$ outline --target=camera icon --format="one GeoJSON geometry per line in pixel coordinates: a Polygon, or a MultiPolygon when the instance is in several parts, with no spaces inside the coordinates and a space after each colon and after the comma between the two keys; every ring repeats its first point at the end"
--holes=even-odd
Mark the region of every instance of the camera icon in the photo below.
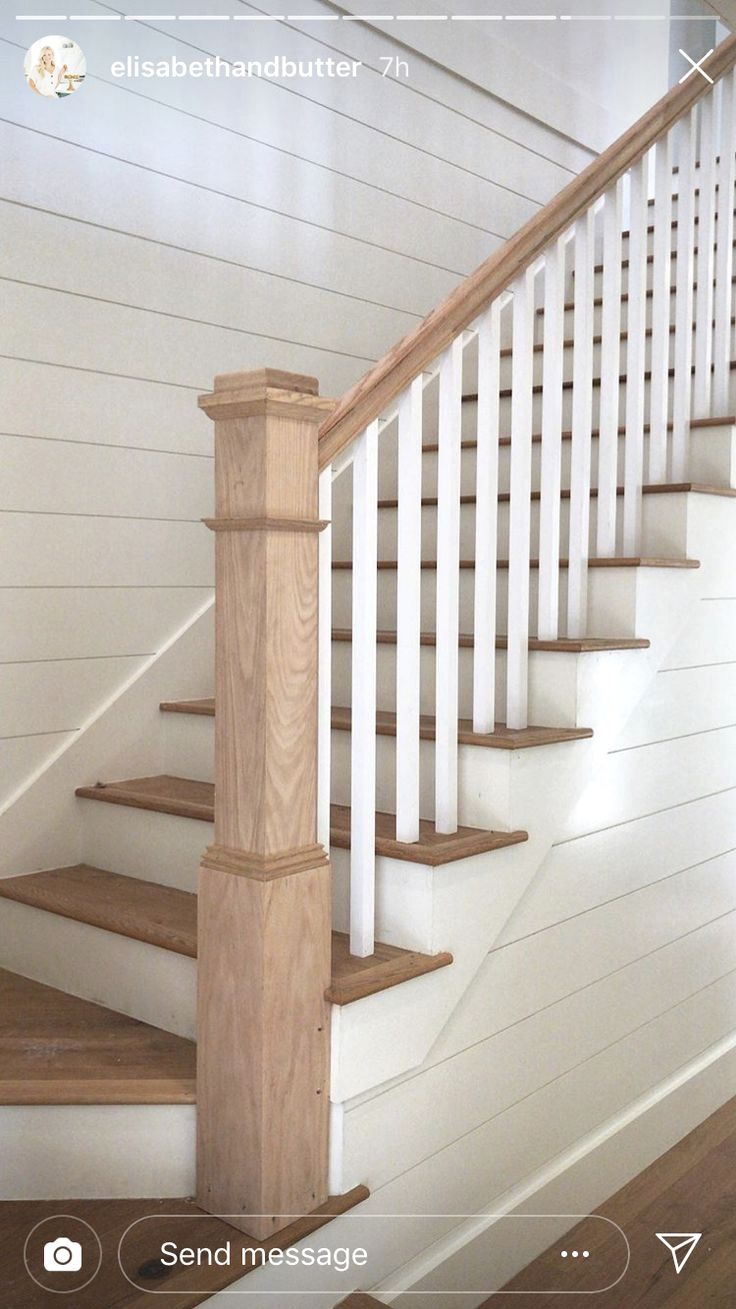
{"type": "Polygon", "coordinates": [[[48,1272],[79,1272],[82,1267],[82,1245],[68,1238],[60,1237],[45,1244],[43,1250],[43,1257],[44,1269],[48,1272]]]}

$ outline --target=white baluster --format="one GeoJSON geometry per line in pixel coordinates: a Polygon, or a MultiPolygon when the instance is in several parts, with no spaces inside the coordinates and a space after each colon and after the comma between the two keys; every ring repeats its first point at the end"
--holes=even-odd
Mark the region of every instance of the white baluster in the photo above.
{"type": "Polygon", "coordinates": [[[594,213],[592,208],[576,223],[574,243],[575,272],[571,474],[568,563],[567,636],[576,637],[585,635],[587,627],[587,585],[590,521],[592,402],[593,347],[593,307],[594,213]]]}
{"type": "Polygon", "coordinates": [[[546,640],[554,640],[558,637],[559,617],[560,497],[561,484],[564,333],[564,294],[566,241],[563,234],[546,254],[544,268],[543,360],[542,395],[541,460],[539,527],[538,636],[546,640]]]}
{"type": "Polygon", "coordinates": [[[621,346],[622,238],[622,185],[620,181],[605,194],[603,217],[603,269],[600,365],[601,378],[599,412],[597,525],[596,553],[600,557],[613,557],[616,553],[618,458],[620,415],[619,408],[621,346]]]}
{"type": "Polygon", "coordinates": [[[319,517],[329,525],[320,532],[319,545],[319,611],[318,630],[319,644],[318,667],[318,808],[317,821],[319,842],[329,851],[330,842],[331,736],[332,679],[332,491],[333,469],[329,464],[319,476],[319,517]]]}
{"type": "Polygon", "coordinates": [[[692,399],[692,381],[695,227],[694,223],[696,175],[695,166],[697,143],[697,110],[694,106],[688,118],[683,122],[678,178],[677,235],[674,377],[673,386],[673,426],[671,475],[675,482],[686,479],[689,464],[688,449],[692,399]]]}
{"type": "Polygon", "coordinates": [[[699,164],[697,183],[699,191],[697,244],[697,287],[696,292],[693,403],[693,416],[697,418],[709,416],[711,411],[713,349],[713,318],[714,296],[713,285],[715,262],[714,246],[715,238],[715,173],[714,94],[710,91],[700,103],[701,117],[699,164]]]}
{"type": "Polygon", "coordinates": [[[507,654],[507,695],[506,718],[508,728],[519,729],[527,727],[528,683],[529,598],[531,479],[533,387],[534,274],[530,268],[513,285],[513,314],[509,541],[507,654]]]}
{"type": "Polygon", "coordinates": [[[715,287],[714,367],[713,378],[713,410],[716,415],[723,416],[731,413],[730,395],[733,292],[734,189],[736,184],[736,71],[731,70],[719,84],[721,104],[721,126],[719,180],[717,203],[717,241],[715,287]]]}
{"type": "Polygon", "coordinates": [[[480,319],[478,333],[478,389],[476,443],[476,510],[475,543],[473,692],[473,730],[479,733],[493,733],[495,722],[495,691],[497,560],[498,480],[500,382],[500,325],[501,299],[497,298],[480,319]]]}
{"type": "Polygon", "coordinates": [[[458,686],[459,626],[459,549],[462,405],[462,338],[457,338],[441,358],[439,381],[439,427],[437,533],[436,624],[436,658],[435,825],[438,832],[451,833],[457,830],[458,686]]]}
{"type": "Polygon", "coordinates": [[[374,945],[375,893],[376,663],[377,563],[377,453],[378,421],[370,424],[356,442],[353,464],[353,572],[352,597],[351,811],[350,948],[352,954],[363,957],[372,954],[374,945]]]}
{"type": "Polygon", "coordinates": [[[630,173],[630,220],[626,376],[623,541],[624,555],[633,556],[639,554],[641,539],[641,504],[642,498],[645,383],[647,238],[648,215],[647,156],[633,166],[630,173]]]}
{"type": "Polygon", "coordinates": [[[398,840],[411,843],[419,839],[420,800],[420,649],[421,569],[422,415],[423,378],[420,374],[403,394],[400,401],[398,426],[397,625],[396,676],[396,835],[398,840]]]}
{"type": "Polygon", "coordinates": [[[671,139],[669,134],[654,147],[656,153],[652,289],[652,327],[648,478],[651,483],[665,482],[667,473],[670,325],[671,317],[670,310],[672,271],[671,259],[672,187],[673,183],[671,149],[671,139]]]}

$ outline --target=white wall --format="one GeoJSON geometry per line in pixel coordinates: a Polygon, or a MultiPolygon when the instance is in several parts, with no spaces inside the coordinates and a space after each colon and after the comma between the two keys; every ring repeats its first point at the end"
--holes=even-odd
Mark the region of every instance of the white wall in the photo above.
{"type": "Polygon", "coordinates": [[[486,1179],[486,1206],[690,1062],[733,1033],[736,1016],[736,676],[736,598],[727,594],[703,601],[588,792],[583,795],[566,840],[554,847],[427,1061],[416,1073],[353,1102],[345,1114],[346,1177],[362,1176],[377,1196],[406,1173],[418,1178],[440,1158],[473,1158],[486,1179]]]}
{"type": "MultiPolygon", "coordinates": [[[[22,77],[23,53],[49,26],[15,22],[15,4],[0,17],[0,148],[2,155],[0,275],[2,279],[0,473],[0,803],[12,796],[200,605],[212,582],[211,540],[199,520],[211,512],[211,430],[195,403],[217,372],[269,364],[319,376],[323,393],[340,393],[589,160],[592,152],[414,54],[410,86],[381,79],[379,55],[395,50],[390,37],[354,24],[278,28],[278,50],[286,55],[311,59],[336,47],[366,64],[356,83],[116,82],[110,62],[133,51],[147,58],[197,58],[200,51],[253,58],[274,53],[274,29],[260,24],[125,24],[123,20],[72,23],[63,28],[86,50],[89,77],[75,98],[56,103],[32,95],[22,77]]],[[[89,16],[162,11],[150,0],[111,7],[83,0],[74,11],[89,16]]],[[[175,14],[202,13],[202,0],[176,0],[175,14]]],[[[256,12],[234,0],[226,11],[256,12]]]]}

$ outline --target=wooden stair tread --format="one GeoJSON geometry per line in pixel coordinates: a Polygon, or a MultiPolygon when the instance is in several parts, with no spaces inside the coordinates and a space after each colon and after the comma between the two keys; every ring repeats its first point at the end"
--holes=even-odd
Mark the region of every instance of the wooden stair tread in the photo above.
{"type": "MultiPolygon", "coordinates": [[[[76,796],[88,799],[212,822],[214,818],[214,784],[170,775],[158,775],[151,777],[137,778],[76,789],[76,796]]],[[[525,831],[500,832],[464,827],[451,835],[438,834],[430,822],[421,821],[419,842],[410,844],[395,841],[395,816],[383,813],[376,813],[376,854],[437,867],[476,854],[516,844],[527,839],[525,831]]],[[[349,848],[350,810],[334,804],[331,808],[331,843],[340,848],[349,848]]],[[[168,702],[168,712],[214,714],[214,700],[168,702]]]]}
{"type": "MultiPolygon", "coordinates": [[[[499,399],[511,399],[513,387],[507,386],[499,389],[499,399]]],[[[562,391],[571,391],[575,388],[573,379],[562,380],[561,387],[562,391]]],[[[533,384],[529,389],[533,395],[541,395],[543,391],[543,382],[533,384]]],[[[591,380],[592,389],[599,389],[601,385],[601,376],[594,376],[591,380]]],[[[477,402],[477,394],[471,393],[462,397],[463,402],[477,402]]],[[[619,373],[619,384],[627,384],[627,373],[619,373]]],[[[642,376],[645,381],[651,381],[651,369],[646,369],[642,376]]],[[[674,367],[669,367],[667,374],[668,378],[674,378],[675,372],[674,367]]],[[[736,371],[736,360],[732,360],[729,365],[730,371],[736,371]]],[[[694,365],[691,370],[694,375],[694,365]]],[[[736,276],[733,281],[736,283],[736,276]]]]}
{"type": "MultiPolygon", "coordinates": [[[[139,930],[140,888],[154,885],[94,868],[95,879],[79,881],[76,868],[63,868],[11,879],[15,885],[11,899],[140,940],[148,940],[139,930]],[[115,907],[114,915],[105,912],[111,886],[115,907]],[[85,887],[87,894],[86,902],[79,892],[85,887]]],[[[453,960],[449,954],[429,955],[377,942],[374,954],[365,960],[350,956],[348,936],[335,932],[333,936],[332,981],[328,996],[335,1003],[344,1004],[448,965],[453,960]]],[[[192,893],[174,891],[171,897],[163,896],[156,909],[162,924],[158,932],[172,942],[166,948],[196,959],[197,951],[197,896],[192,893]],[[166,905],[172,920],[166,923],[166,905]],[[186,918],[186,934],[180,929],[186,918]]],[[[464,828],[458,839],[465,841],[467,855],[527,839],[524,832],[489,834],[464,828]],[[489,846],[483,839],[495,835],[496,843],[489,846]]],[[[76,1016],[77,1007],[88,1003],[57,992],[62,1001],[48,1003],[50,1008],[69,1012],[69,1022],[77,1022],[81,1034],[84,1030],[84,1011],[76,1016]]],[[[342,845],[349,849],[350,835],[349,810],[341,810],[342,845]]],[[[95,1023],[106,1030],[103,1018],[109,1011],[93,1005],[95,1023]]],[[[33,989],[41,985],[19,979],[21,992],[30,985],[32,1002],[39,999],[33,989]]],[[[145,1026],[123,1017],[122,1040],[129,1040],[125,1025],[145,1026]]],[[[431,832],[441,851],[437,863],[443,862],[442,838],[431,832]]],[[[0,1060],[0,1101],[2,1097],[3,1064],[0,1060]]],[[[425,832],[425,844],[432,845],[429,833],[425,832]]],[[[41,1002],[46,1003],[42,994],[50,988],[41,987],[41,1002]]],[[[2,1028],[0,1023],[0,1056],[2,1052],[2,1028]]],[[[153,887],[165,893],[170,888],[153,887]]],[[[113,1013],[114,1020],[122,1017],[113,1013]]]]}
{"type": "MultiPolygon", "coordinates": [[[[634,567],[648,567],[663,568],[678,567],[695,568],[699,567],[699,561],[688,559],[683,560],[649,556],[612,556],[588,558],[588,568],[634,567]]],[[[396,571],[398,563],[394,560],[378,560],[377,565],[378,571],[396,571]]],[[[347,561],[335,561],[332,566],[335,571],[352,571],[352,561],[347,561]]],[[[458,566],[462,570],[472,570],[476,567],[473,559],[461,559],[458,566]]],[[[437,566],[436,560],[422,560],[421,569],[435,570],[437,566]]],[[[503,570],[507,570],[510,562],[506,559],[497,559],[496,568],[503,570]]],[[[558,567],[565,569],[569,567],[569,559],[560,558],[558,567]]],[[[539,569],[539,559],[529,559],[530,569],[539,569]]]]}
{"type": "MultiPolygon", "coordinates": [[[[499,352],[500,358],[511,358],[513,354],[513,346],[505,346],[499,352]]],[[[574,345],[574,337],[563,338],[563,349],[571,349],[574,345]]],[[[533,353],[538,354],[544,352],[544,341],[533,344],[533,353]]],[[[602,334],[598,333],[592,337],[593,346],[602,344],[602,334]]],[[[627,329],[622,329],[619,334],[621,341],[628,341],[628,333],[627,329]]],[[[675,324],[669,324],[669,335],[674,336],[675,332],[675,324]]],[[[652,328],[648,327],[645,332],[646,339],[652,337],[652,328]]],[[[731,325],[736,324],[736,315],[732,315],[731,325]]],[[[736,250],[736,241],[733,246],[736,250]]]]}
{"type": "Polygon", "coordinates": [[[5,970],[0,970],[0,1104],[130,1104],[193,1103],[195,1098],[195,1048],[194,1043],[134,1019],[5,970]]]}
{"type": "MultiPolygon", "coordinates": [[[[602,306],[602,296],[596,296],[593,301],[594,308],[602,306]]],[[[574,302],[569,302],[565,301],[564,308],[565,312],[574,310],[574,302]]],[[[543,316],[545,311],[543,305],[534,310],[537,316],[543,316]]],[[[621,302],[628,302],[630,294],[626,291],[621,294],[621,302]]],[[[645,298],[648,300],[652,298],[652,289],[648,287],[645,298]]],[[[676,292],[676,286],[671,284],[669,288],[670,296],[676,292]]],[[[732,284],[736,284],[736,273],[731,277],[732,284]]],[[[698,282],[694,280],[693,285],[693,291],[697,290],[698,282]]]]}
{"type": "MultiPolygon", "coordinates": [[[[562,741],[582,741],[593,734],[591,728],[536,728],[535,725],[517,731],[497,723],[491,733],[481,735],[474,731],[470,719],[458,719],[457,739],[461,745],[479,745],[498,750],[527,750],[536,745],[557,745],[562,741]]],[[[215,713],[215,702],[211,700],[175,700],[160,705],[166,713],[215,713]],[[196,703],[196,710],[186,707],[196,703]]],[[[396,714],[379,708],[376,714],[376,731],[379,736],[396,736],[396,714]]],[[[339,732],[350,732],[350,708],[333,707],[333,728],[339,732]]],[[[426,712],[419,718],[419,735],[423,741],[435,741],[435,720],[426,712]]],[[[113,795],[97,795],[95,787],[80,787],[76,795],[99,800],[106,798],[113,804],[127,804],[132,801],[119,800],[113,795]]],[[[422,638],[424,645],[435,644],[435,635],[427,631],[422,638]]],[[[386,644],[392,641],[393,632],[377,633],[379,642],[383,636],[386,644]]],[[[338,640],[350,640],[350,634],[334,637],[338,640]]],[[[119,787],[120,783],[114,783],[104,788],[108,793],[111,788],[119,787]]],[[[164,778],[164,792],[169,781],[182,779],[164,778]]],[[[471,637],[461,637],[460,644],[471,641],[471,637]]],[[[196,781],[195,787],[205,787],[203,781],[196,781]]],[[[158,808],[144,803],[140,808],[158,808]]],[[[193,813],[189,817],[198,818],[203,814],[193,813]]],[[[166,804],[166,796],[162,796],[162,804],[166,804]]],[[[164,812],[173,813],[171,808],[164,812]]]]}
{"type": "MultiPolygon", "coordinates": [[[[458,719],[458,743],[512,751],[586,739],[594,736],[591,728],[561,728],[537,726],[530,726],[524,729],[512,729],[497,723],[492,734],[479,734],[474,732],[471,719],[458,719]]],[[[378,735],[396,736],[396,714],[389,711],[376,711],[376,730],[378,735]]],[[[347,707],[332,707],[332,727],[336,730],[351,731],[351,710],[347,707]]],[[[420,738],[426,740],[435,740],[435,718],[429,715],[420,715],[420,738]]]]}
{"type": "Polygon", "coordinates": [[[325,996],[334,1004],[345,1005],[450,965],[453,961],[452,955],[446,951],[431,955],[377,942],[373,954],[365,958],[350,955],[349,936],[343,933],[332,932],[332,983],[325,996]]]}
{"type": "MultiPolygon", "coordinates": [[[[456,833],[450,835],[437,832],[433,824],[427,820],[420,820],[420,834],[418,842],[412,844],[396,841],[396,816],[378,812],[376,816],[376,850],[378,854],[437,867],[465,857],[507,847],[528,840],[526,831],[498,832],[459,826],[456,833]]],[[[350,849],[350,807],[333,805],[331,809],[331,844],[337,848],[350,849]]]]}
{"type": "Polygon", "coordinates": [[[0,1202],[0,1258],[3,1270],[3,1303],[10,1309],[49,1309],[60,1298],[53,1291],[43,1292],[28,1275],[22,1255],[28,1234],[38,1224],[61,1213],[87,1222],[100,1239],[104,1258],[99,1273],[88,1286],[74,1293],[73,1309],[148,1309],[158,1301],[169,1309],[192,1309],[246,1275],[252,1268],[242,1264],[241,1250],[285,1250],[368,1198],[368,1188],[359,1186],[341,1196],[331,1196],[325,1204],[262,1243],[240,1232],[222,1220],[204,1212],[190,1198],[14,1201],[0,1202]],[[173,1239],[180,1245],[216,1249],[231,1241],[233,1253],[229,1266],[203,1264],[200,1268],[171,1268],[155,1281],[131,1283],[140,1268],[160,1259],[162,1242],[173,1239]],[[125,1233],[122,1268],[118,1265],[117,1250],[125,1233]]]}
{"type": "Polygon", "coordinates": [[[47,911],[193,958],[197,950],[196,917],[196,896],[177,889],[82,864],[0,879],[0,897],[47,911]]]}
{"type": "MultiPolygon", "coordinates": [[[[56,868],[44,873],[31,873],[10,879],[15,885],[10,899],[89,924],[139,940],[146,940],[132,920],[140,905],[138,887],[150,886],[165,893],[171,889],[96,868],[91,870],[98,875],[86,884],[86,904],[80,896],[80,881],[72,877],[70,898],[63,893],[69,884],[67,873],[76,873],[78,869],[56,868]],[[105,902],[111,887],[117,909],[127,900],[123,913],[115,915],[114,922],[106,922],[105,902]],[[119,882],[127,885],[127,896],[119,882]],[[69,898],[74,911],[69,913],[69,898]]],[[[351,958],[347,936],[333,931],[333,979],[329,993],[335,1004],[347,1004],[362,997],[448,965],[453,960],[449,954],[425,954],[378,942],[375,953],[367,959],[351,958]]],[[[162,920],[160,933],[176,944],[169,944],[166,948],[196,959],[196,896],[188,891],[173,891],[158,901],[157,912],[162,920]],[[165,922],[166,905],[172,917],[170,924],[165,922]],[[181,930],[182,919],[186,919],[186,936],[181,930]]],[[[463,829],[469,854],[526,840],[526,833],[474,833],[474,829],[463,829]],[[490,846],[481,842],[487,836],[494,836],[496,842],[490,846]],[[473,835],[478,837],[478,848],[473,848],[473,835]]],[[[343,847],[350,848],[350,810],[342,810],[343,847]]],[[[87,1003],[64,995],[78,1005],[87,1003]]],[[[440,857],[434,863],[448,863],[440,857]]],[[[436,836],[439,845],[444,838],[436,836]]]]}
{"type": "MultiPolygon", "coordinates": [[[[691,430],[697,430],[721,426],[736,425],[736,416],[729,415],[722,417],[710,417],[691,420],[690,425],[691,430]]],[[[436,453],[439,449],[438,442],[431,442],[422,445],[422,453],[436,453]]],[[[477,440],[468,439],[461,442],[461,449],[477,449],[477,440]]],[[[463,402],[473,403],[477,402],[477,395],[473,393],[462,396],[463,402]]],[[[572,430],[563,430],[560,435],[562,441],[572,441],[572,430]]],[[[501,436],[498,445],[506,447],[511,445],[511,436],[501,436]]],[[[542,444],[542,433],[532,433],[532,444],[542,444]]],[[[590,437],[595,440],[599,439],[600,433],[598,428],[592,428],[590,437]]],[[[625,435],[625,426],[619,426],[616,433],[621,436],[625,435]]],[[[646,423],[643,428],[644,433],[648,434],[651,429],[650,424],[646,423]]],[[[672,431],[672,422],[667,424],[667,431],[672,431]]]]}
{"type": "MultiPolygon", "coordinates": [[[[560,638],[556,640],[545,640],[529,637],[529,652],[574,653],[594,653],[610,651],[639,650],[650,648],[650,641],[645,638],[560,638]]],[[[379,630],[376,635],[378,644],[396,644],[397,635],[395,631],[379,630]]],[[[352,642],[352,629],[332,629],[332,641],[345,642],[352,642]]],[[[436,644],[436,633],[423,631],[420,635],[420,644],[432,646],[436,644]]],[[[459,644],[460,648],[472,648],[474,644],[473,634],[459,634],[459,644]]],[[[503,650],[507,648],[507,637],[496,637],[496,648],[503,650]]]]}
{"type": "MultiPolygon", "coordinates": [[[[729,498],[736,496],[736,489],[691,481],[647,484],[642,485],[642,495],[691,492],[729,498]]],[[[399,501],[395,498],[383,498],[378,501],[378,509],[396,509],[399,501]]],[[[437,496],[423,496],[421,502],[423,507],[435,507],[437,503],[437,496]]],[[[460,504],[474,504],[476,500],[475,494],[464,494],[460,496],[460,504]]],[[[499,502],[510,502],[510,492],[500,492],[497,497],[499,502]]],[[[529,497],[533,502],[541,499],[541,491],[534,490],[529,497]]],[[[570,489],[562,489],[559,496],[563,500],[570,499],[570,489]]],[[[598,495],[598,487],[591,487],[590,496],[595,499],[598,495]]],[[[623,486],[617,486],[617,496],[623,496],[624,492],[623,486]]]]}

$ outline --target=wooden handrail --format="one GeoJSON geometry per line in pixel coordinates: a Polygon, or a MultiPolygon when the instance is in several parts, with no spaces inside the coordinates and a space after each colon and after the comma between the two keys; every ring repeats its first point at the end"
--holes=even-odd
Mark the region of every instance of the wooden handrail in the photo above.
{"type": "MultiPolygon", "coordinates": [[[[678,84],[472,273],[410,333],[395,346],[347,392],[321,426],[319,440],[319,469],[331,463],[457,336],[561,235],[710,89],[710,84],[695,72],[682,85],[678,84]]],[[[715,83],[736,64],[736,36],[731,36],[721,43],[707,63],[707,72],[715,83]]]]}

